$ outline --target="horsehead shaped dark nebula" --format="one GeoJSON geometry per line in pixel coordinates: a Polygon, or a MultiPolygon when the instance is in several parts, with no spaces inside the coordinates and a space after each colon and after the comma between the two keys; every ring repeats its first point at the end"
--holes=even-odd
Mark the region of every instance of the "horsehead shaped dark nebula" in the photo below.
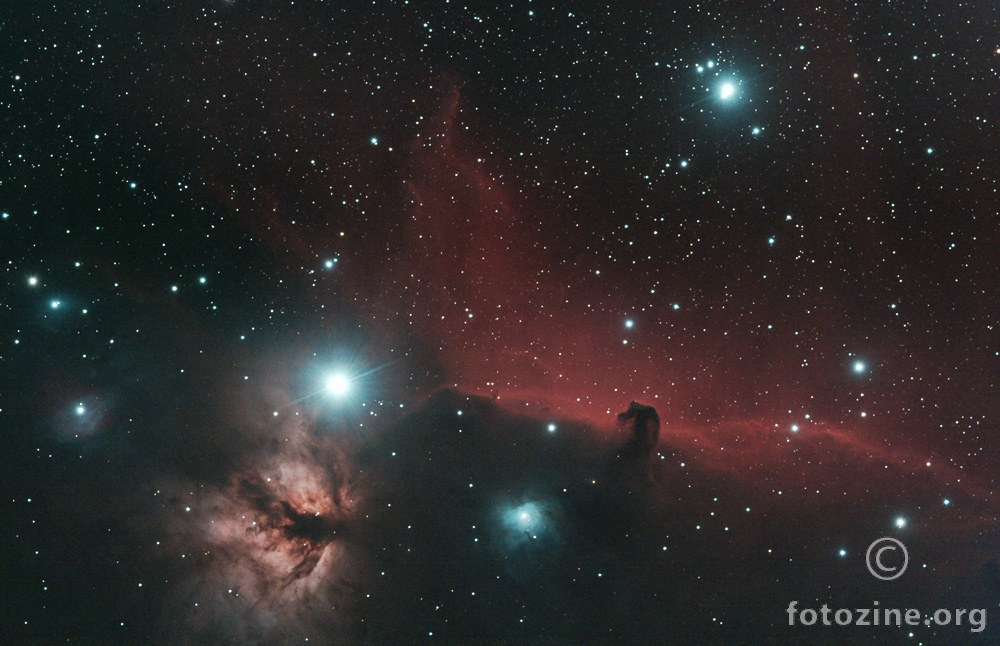
{"type": "Polygon", "coordinates": [[[996,207],[1000,121],[996,119],[996,9],[991,3],[839,3],[775,8],[773,3],[482,4],[473,2],[271,3],[249,0],[74,3],[15,2],[0,21],[4,137],[0,144],[0,221],[5,287],[0,302],[0,576],[0,642],[16,644],[594,644],[851,642],[998,643],[998,621],[977,637],[952,625],[882,633],[786,625],[788,601],[995,608],[1000,599],[997,477],[1000,370],[996,207]],[[864,549],[886,535],[910,548],[914,568],[892,586],[868,576],[864,549]]]}

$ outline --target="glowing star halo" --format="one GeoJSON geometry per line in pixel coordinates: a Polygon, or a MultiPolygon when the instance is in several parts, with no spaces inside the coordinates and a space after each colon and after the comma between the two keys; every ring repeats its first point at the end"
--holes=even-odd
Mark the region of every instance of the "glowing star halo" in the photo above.
{"type": "Polygon", "coordinates": [[[722,83],[719,88],[719,97],[724,100],[728,100],[734,97],[736,93],[736,87],[734,83],[726,81],[722,83]]]}
{"type": "Polygon", "coordinates": [[[328,392],[335,396],[340,397],[344,396],[350,389],[350,381],[344,374],[336,374],[329,377],[326,382],[326,388],[328,392]]]}
{"type": "MultiPolygon", "coordinates": [[[[392,361],[364,371],[357,371],[357,362],[343,362],[328,370],[317,370],[308,375],[308,379],[313,383],[313,388],[278,409],[285,409],[305,401],[320,398],[317,403],[324,408],[333,405],[337,410],[345,411],[355,404],[363,406],[362,400],[369,394],[370,377],[396,362],[392,361]]],[[[278,417],[278,410],[273,416],[278,417]]]]}
{"type": "Polygon", "coordinates": [[[524,502],[517,505],[508,504],[499,506],[499,538],[504,550],[513,551],[524,549],[539,549],[553,546],[559,542],[559,536],[556,519],[557,507],[551,501],[538,500],[524,502]]]}

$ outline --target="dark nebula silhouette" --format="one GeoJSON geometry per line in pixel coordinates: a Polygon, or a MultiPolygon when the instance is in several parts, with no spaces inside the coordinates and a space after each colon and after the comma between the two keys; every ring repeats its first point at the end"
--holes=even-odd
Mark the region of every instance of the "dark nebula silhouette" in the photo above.
{"type": "Polygon", "coordinates": [[[882,627],[788,626],[787,607],[983,608],[1000,613],[1000,510],[996,466],[1000,457],[1000,230],[995,226],[1000,142],[996,82],[996,8],[989,3],[687,3],[265,2],[254,0],[85,2],[9,2],[1,19],[0,247],[4,267],[0,309],[0,644],[242,645],[991,644],[1000,642],[998,614],[981,633],[953,626],[882,627]],[[880,581],[864,564],[867,546],[880,537],[895,537],[909,549],[910,568],[898,581],[880,581]]]}

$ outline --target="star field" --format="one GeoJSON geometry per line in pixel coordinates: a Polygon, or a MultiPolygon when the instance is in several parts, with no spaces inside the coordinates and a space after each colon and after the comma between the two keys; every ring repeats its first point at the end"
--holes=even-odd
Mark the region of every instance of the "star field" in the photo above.
{"type": "Polygon", "coordinates": [[[999,9],[976,3],[794,5],[769,3],[489,4],[379,0],[361,4],[170,1],[24,4],[1,16],[0,236],[4,269],[0,314],[0,427],[5,435],[0,507],[6,597],[0,614],[3,643],[377,644],[745,643],[872,639],[879,643],[993,643],[999,622],[978,635],[941,625],[873,634],[787,626],[788,601],[819,607],[825,601],[1000,609],[997,481],[1000,354],[997,251],[999,9]],[[867,574],[864,549],[882,535],[906,542],[915,570],[889,588],[867,574]]]}

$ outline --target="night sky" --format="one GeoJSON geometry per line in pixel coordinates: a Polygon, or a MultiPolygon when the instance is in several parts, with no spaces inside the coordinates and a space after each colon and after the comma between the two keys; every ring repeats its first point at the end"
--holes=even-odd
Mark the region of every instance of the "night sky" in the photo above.
{"type": "Polygon", "coordinates": [[[355,644],[542,645],[619,644],[987,644],[1000,642],[1000,12],[993,2],[541,2],[177,0],[68,2],[8,2],[0,11],[0,251],[0,644],[355,644]],[[792,600],[802,608],[983,608],[987,626],[788,626],[792,600]],[[895,581],[879,581],[865,566],[869,543],[887,535],[906,544],[909,569],[895,581]]]}

